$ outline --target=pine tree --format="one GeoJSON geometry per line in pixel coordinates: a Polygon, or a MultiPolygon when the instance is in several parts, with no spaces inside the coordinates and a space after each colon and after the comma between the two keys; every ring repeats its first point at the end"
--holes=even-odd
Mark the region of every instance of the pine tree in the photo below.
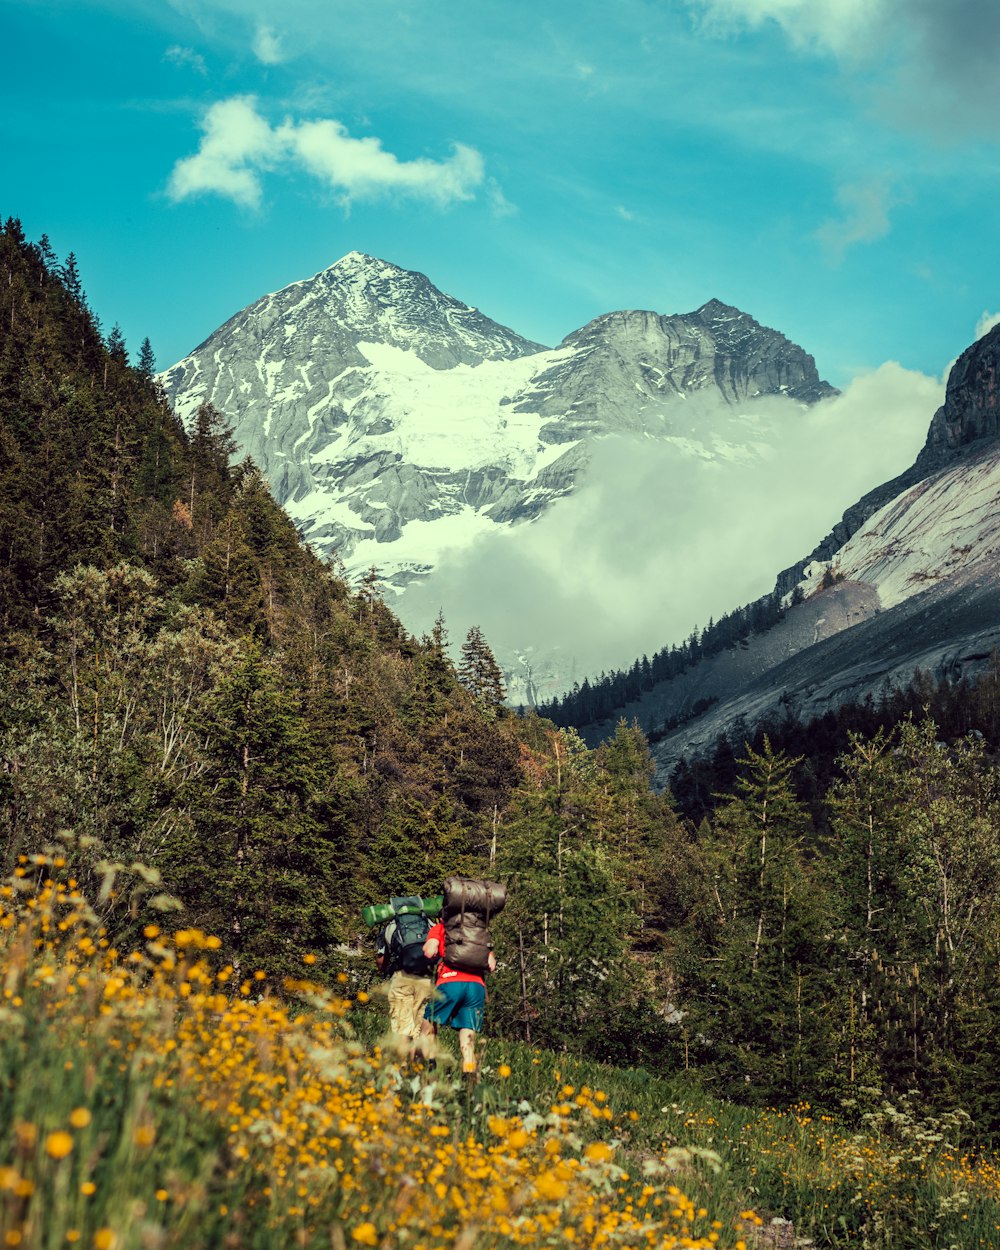
{"type": "Polygon", "coordinates": [[[684,983],[682,1005],[704,1057],[720,1076],[742,1088],[743,1095],[762,1100],[787,1099],[809,1093],[831,1061],[828,1013],[834,1010],[825,896],[809,872],[803,842],[810,823],[793,790],[790,775],[797,761],[774,751],[766,738],[761,753],[748,748],[736,792],[717,811],[713,826],[700,830],[696,879],[701,882],[679,945],[678,960],[684,983]]]}
{"type": "Polygon", "coordinates": [[[486,711],[495,715],[503,705],[506,695],[502,673],[486,640],[478,626],[471,626],[461,650],[461,658],[458,670],[458,677],[461,684],[486,711]]]}
{"type": "Polygon", "coordinates": [[[628,935],[634,915],[620,865],[612,849],[595,836],[601,818],[602,799],[595,759],[573,730],[552,733],[541,723],[531,732],[537,745],[499,832],[495,873],[508,884],[510,901],[495,925],[500,964],[496,978],[495,1015],[500,1026],[537,1045],[585,1050],[591,1057],[623,1062],[639,1062],[644,1032],[636,1026],[646,1005],[646,986],[629,954],[628,935]]]}
{"type": "Polygon", "coordinates": [[[112,361],[122,366],[128,366],[128,354],[124,335],[117,321],[108,336],[107,343],[108,353],[112,361]]]}
{"type": "Polygon", "coordinates": [[[155,367],[156,363],[154,351],[148,337],[144,337],[140,349],[136,367],[140,376],[147,381],[152,382],[156,371],[155,367]]]}
{"type": "Polygon", "coordinates": [[[330,902],[335,896],[339,855],[347,840],[342,829],[321,826],[313,797],[325,789],[322,756],[289,691],[284,689],[277,667],[250,644],[239,665],[221,683],[207,706],[203,720],[205,768],[191,783],[185,796],[192,816],[187,834],[178,837],[163,855],[168,881],[188,903],[193,920],[220,936],[239,977],[260,967],[276,975],[298,972],[303,951],[326,951],[339,935],[330,902]]]}

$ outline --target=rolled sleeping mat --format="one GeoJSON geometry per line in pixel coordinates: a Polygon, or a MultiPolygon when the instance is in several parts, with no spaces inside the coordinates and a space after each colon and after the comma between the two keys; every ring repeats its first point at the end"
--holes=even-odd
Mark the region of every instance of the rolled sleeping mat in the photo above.
{"type": "Polygon", "coordinates": [[[482,917],[488,922],[490,918],[502,911],[506,903],[508,889],[503,884],[483,879],[474,879],[459,877],[450,877],[444,880],[443,891],[443,913],[445,917],[460,913],[470,913],[482,917]]]}
{"type": "Polygon", "coordinates": [[[396,913],[391,904],[382,903],[371,905],[362,906],[362,917],[365,924],[370,927],[383,924],[392,919],[396,913]]]}
{"type": "Polygon", "coordinates": [[[364,923],[370,927],[384,924],[398,915],[422,913],[429,917],[435,917],[441,914],[443,900],[442,895],[423,898],[418,896],[394,897],[390,902],[363,906],[361,910],[364,923]]]}

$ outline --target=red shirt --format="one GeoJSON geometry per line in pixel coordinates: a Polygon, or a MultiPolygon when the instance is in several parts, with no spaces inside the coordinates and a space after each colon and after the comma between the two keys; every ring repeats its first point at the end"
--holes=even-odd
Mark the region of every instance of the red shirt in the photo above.
{"type": "Polygon", "coordinates": [[[434,940],[438,941],[438,951],[440,958],[437,965],[436,984],[445,984],[455,982],[468,982],[477,983],[485,987],[485,981],[481,975],[460,970],[451,967],[447,964],[445,956],[446,937],[445,928],[443,922],[439,921],[432,926],[427,935],[426,941],[434,940]]]}

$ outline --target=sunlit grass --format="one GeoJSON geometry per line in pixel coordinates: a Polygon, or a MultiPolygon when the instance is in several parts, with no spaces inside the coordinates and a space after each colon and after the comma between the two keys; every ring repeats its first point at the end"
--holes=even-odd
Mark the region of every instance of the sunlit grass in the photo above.
{"type": "Polygon", "coordinates": [[[358,1039],[349,1021],[357,1001],[303,980],[285,983],[280,998],[255,973],[238,980],[232,966],[216,963],[219,939],[182,929],[165,940],[153,922],[136,950],[114,950],[72,881],[59,879],[55,864],[36,862],[5,887],[2,961],[3,1165],[0,1174],[0,1232],[6,1245],[126,1247],[235,1246],[385,1246],[420,1250],[558,1244],[703,1248],[739,1244],[737,1232],[697,1205],[674,1182],[685,1156],[629,1160],[616,1146],[595,1140],[589,1124],[599,1122],[612,1142],[618,1129],[604,1092],[550,1088],[536,1106],[515,1096],[509,1075],[488,1077],[474,1103],[442,1064],[441,1074],[406,1074],[394,1057],[358,1039]]]}
{"type": "Polygon", "coordinates": [[[0,1244],[35,1248],[79,1245],[113,1250],[203,1247],[381,1247],[385,1250],[501,1250],[513,1246],[754,1247],[777,1215],[818,1245],[884,1248],[997,1246],[1000,1185],[996,1160],[965,1149],[960,1115],[932,1123],[899,1109],[853,1133],[806,1106],[760,1113],[709,1100],[695,1086],[499,1041],[485,1043],[480,1084],[467,1091],[445,1053],[436,1071],[412,1071],[378,1045],[384,1023],[380,1006],[346,974],[333,992],[306,978],[271,987],[261,974],[222,963],[218,939],[187,928],[165,937],[151,918],[134,950],[116,950],[59,857],[37,856],[0,888],[0,1244]]]}

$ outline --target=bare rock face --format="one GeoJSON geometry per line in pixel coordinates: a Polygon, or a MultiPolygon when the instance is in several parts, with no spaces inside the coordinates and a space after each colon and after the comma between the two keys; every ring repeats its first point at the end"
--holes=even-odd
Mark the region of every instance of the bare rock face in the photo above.
{"type": "Polygon", "coordinates": [[[917,462],[930,471],[946,463],[965,447],[982,439],[996,437],[1000,430],[1000,324],[964,351],[952,368],[948,379],[945,402],[932,419],[926,444],[917,462]]]}
{"type": "Polygon", "coordinates": [[[550,351],[435,288],[425,276],[355,251],[311,278],[264,297],[231,318],[187,357],[160,376],[181,418],[191,420],[201,402],[209,401],[230,420],[242,454],[252,456],[308,539],[323,553],[336,550],[351,571],[376,563],[389,585],[403,586],[432,568],[438,530],[452,543],[487,527],[531,520],[573,489],[607,434],[669,437],[682,419],[689,430],[699,402],[750,403],[760,395],[787,395],[805,404],[836,392],[818,377],[812,358],[785,337],[714,299],[693,313],[669,316],[646,311],[619,311],[597,318],[550,351]],[[422,522],[420,550],[408,526],[422,522]]]}
{"type": "Polygon", "coordinates": [[[808,404],[837,392],[819,377],[812,357],[779,333],[761,326],[751,317],[714,299],[693,313],[667,316],[648,311],[618,311],[601,316],[565,338],[561,346],[573,353],[542,373],[518,402],[521,409],[532,409],[552,418],[540,431],[545,442],[558,443],[609,432],[661,435],[669,432],[680,405],[702,396],[722,397],[728,404],[745,403],[766,395],[786,395],[808,404]]]}
{"type": "Polygon", "coordinates": [[[855,534],[888,503],[941,469],[979,452],[1000,434],[1000,328],[999,324],[964,351],[952,367],[947,382],[945,402],[932,417],[925,444],[913,465],[895,478],[874,489],[845,511],[841,519],[810,554],[778,575],[775,590],[785,596],[802,580],[806,568],[818,562],[831,562],[855,534]]]}

